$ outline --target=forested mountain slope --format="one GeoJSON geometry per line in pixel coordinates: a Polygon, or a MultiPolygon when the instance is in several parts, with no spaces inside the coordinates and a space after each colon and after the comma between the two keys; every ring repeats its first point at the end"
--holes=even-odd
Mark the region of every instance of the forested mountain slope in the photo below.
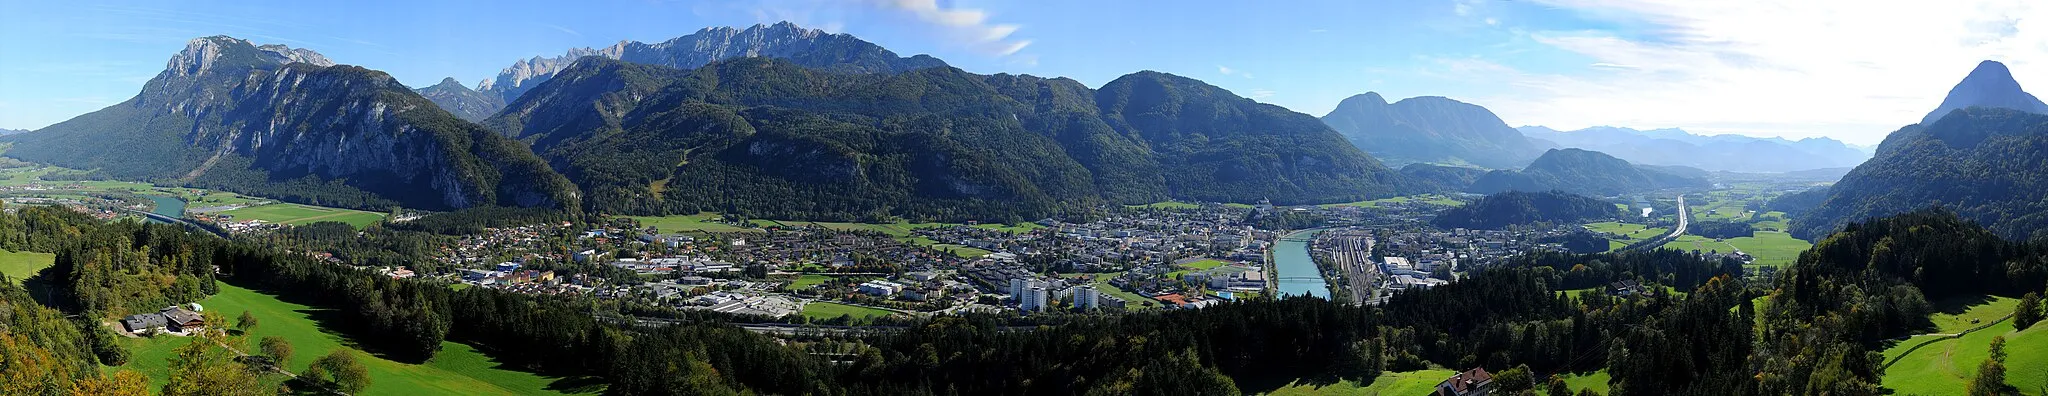
{"type": "Polygon", "coordinates": [[[1711,184],[1695,170],[1679,169],[1677,173],[1670,169],[1636,165],[1599,152],[1576,149],[1552,149],[1520,171],[1502,170],[1489,172],[1475,181],[1468,191],[1482,193],[1492,193],[1506,191],[1539,191],[1558,190],[1580,194],[1607,196],[1676,188],[1706,188],[1711,184]]]}
{"type": "Polygon", "coordinates": [[[957,219],[1029,219],[1105,203],[1148,203],[1171,199],[1235,202],[1318,203],[1384,197],[1413,188],[1405,179],[1349,145],[1315,118],[1246,99],[1195,80],[1152,71],[1128,75],[1093,91],[1073,80],[1011,75],[977,75],[950,68],[927,68],[892,74],[851,74],[808,68],[772,57],[723,60],[689,71],[588,56],[534,89],[485,124],[528,144],[591,195],[591,210],[646,214],[730,211],[777,217],[878,220],[894,215],[957,219]]]}
{"type": "Polygon", "coordinates": [[[33,132],[5,137],[14,146],[4,154],[18,159],[96,171],[111,177],[218,188],[306,203],[383,210],[395,205],[434,210],[496,205],[576,208],[578,197],[571,185],[518,143],[451,115],[384,73],[355,66],[337,66],[312,51],[275,45],[258,46],[236,38],[216,36],[192,40],[137,96],[122,103],[33,132]]]}

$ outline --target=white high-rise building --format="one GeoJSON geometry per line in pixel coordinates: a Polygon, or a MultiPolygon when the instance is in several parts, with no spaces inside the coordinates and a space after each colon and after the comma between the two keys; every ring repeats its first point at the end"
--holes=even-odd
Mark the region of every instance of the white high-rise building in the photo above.
{"type": "Polygon", "coordinates": [[[1084,310],[1090,310],[1097,309],[1099,304],[1099,292],[1093,285],[1085,285],[1077,287],[1074,291],[1073,302],[1075,307],[1084,310]]]}
{"type": "Polygon", "coordinates": [[[1019,309],[1023,311],[1040,311],[1047,308],[1049,293],[1044,286],[1035,285],[1026,289],[1019,297],[1019,309]]]}

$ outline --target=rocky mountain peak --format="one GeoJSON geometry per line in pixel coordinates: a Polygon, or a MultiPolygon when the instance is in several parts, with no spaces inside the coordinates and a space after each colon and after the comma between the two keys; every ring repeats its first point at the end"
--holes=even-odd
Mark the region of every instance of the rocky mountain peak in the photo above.
{"type": "Polygon", "coordinates": [[[221,35],[191,39],[183,50],[176,54],[167,62],[166,72],[174,76],[189,76],[203,74],[225,64],[239,67],[256,66],[271,66],[295,63],[303,63],[324,67],[336,65],[323,55],[308,49],[295,49],[279,44],[255,45],[247,40],[221,35]]]}
{"type": "Polygon", "coordinates": [[[937,59],[922,55],[904,58],[879,46],[846,34],[833,34],[815,29],[807,29],[787,21],[768,25],[757,24],[743,29],[728,27],[704,28],[691,34],[652,44],[634,41],[620,41],[604,49],[575,48],[558,57],[536,57],[519,61],[501,71],[497,77],[480,83],[477,90],[495,95],[507,103],[568,67],[579,58],[597,56],[634,63],[657,65],[691,70],[714,61],[743,57],[768,57],[788,59],[802,66],[846,73],[893,73],[947,65],[937,59]]]}
{"type": "Polygon", "coordinates": [[[1970,107],[1990,107],[2011,109],[2034,113],[2048,114],[2048,105],[2032,95],[2024,91],[2005,65],[1996,61],[1987,60],[1979,63],[1964,79],[1951,89],[1939,107],[1924,117],[1921,124],[1930,124],[1955,110],[1970,107]]]}
{"type": "Polygon", "coordinates": [[[453,77],[446,77],[438,83],[429,88],[462,88],[466,89],[467,87],[463,85],[453,77]]]}

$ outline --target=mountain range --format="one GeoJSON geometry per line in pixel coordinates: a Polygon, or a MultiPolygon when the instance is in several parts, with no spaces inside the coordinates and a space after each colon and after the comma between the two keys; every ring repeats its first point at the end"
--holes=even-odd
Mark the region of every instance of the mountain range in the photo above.
{"type": "Polygon", "coordinates": [[[780,58],[750,57],[716,61],[692,71],[588,56],[559,71],[483,124],[529,145],[590,195],[591,210],[613,213],[690,213],[712,210],[776,217],[876,220],[893,213],[928,218],[1031,218],[1101,203],[1146,203],[1172,199],[1232,202],[1271,201],[1282,204],[1345,201],[1418,189],[1310,116],[1243,98],[1193,79],[1155,72],[1133,73],[1093,90],[1071,79],[1002,74],[977,75],[946,66],[875,75],[843,72],[844,68],[811,68],[780,58]]]}
{"type": "Polygon", "coordinates": [[[1256,102],[1194,79],[1150,71],[1125,75],[1094,90],[1071,79],[967,73],[926,56],[903,58],[866,41],[785,24],[738,29],[714,28],[658,44],[624,43],[579,59],[527,60],[474,91],[450,79],[414,91],[382,72],[332,63],[318,53],[220,36],[196,39],[132,100],[34,132],[6,137],[14,146],[5,156],[84,169],[112,178],[217,188],[305,203],[383,210],[395,205],[437,211],[484,206],[559,207],[627,214],[721,212],[760,217],[853,220],[924,219],[1020,221],[1105,205],[1181,200],[1297,204],[1363,200],[1429,190],[1381,164],[1314,117],[1256,102]]]}
{"type": "Polygon", "coordinates": [[[1708,136],[1694,134],[1676,128],[1644,130],[1614,127],[1596,127],[1564,132],[1541,126],[1524,126],[1517,129],[1523,134],[1548,146],[1594,150],[1640,164],[1685,166],[1715,171],[1748,172],[1789,172],[1825,168],[1852,167],[1870,157],[1869,152],[1826,137],[1791,140],[1780,138],[1761,138],[1729,134],[1708,136]]]}
{"type": "Polygon", "coordinates": [[[1821,237],[1851,222],[1908,212],[1931,206],[1942,206],[2007,238],[2033,238],[2048,235],[2048,165],[2048,115],[2041,114],[2041,102],[2025,92],[2001,63],[1985,60],[1958,84],[1930,116],[1940,115],[1931,122],[1906,126],[1887,136],[1874,158],[1855,168],[1825,192],[1826,196],[1804,216],[1793,219],[1793,236],[1809,239],[1821,237]]]}
{"type": "Polygon", "coordinates": [[[744,29],[725,27],[705,28],[694,33],[654,44],[624,40],[605,48],[574,48],[559,56],[547,58],[537,57],[518,61],[501,71],[496,77],[480,82],[476,90],[509,104],[528,90],[548,80],[583,57],[596,56],[629,62],[685,69],[697,68],[713,61],[743,57],[771,57],[784,59],[801,66],[854,74],[893,73],[948,65],[939,59],[924,55],[901,57],[882,47],[847,34],[832,34],[814,29],[805,29],[787,21],[771,25],[757,25],[744,29]]]}
{"type": "Polygon", "coordinates": [[[218,36],[193,39],[133,99],[32,132],[4,137],[14,145],[4,155],[23,160],[96,171],[104,176],[217,188],[307,203],[383,210],[395,205],[442,210],[479,206],[576,207],[579,201],[573,186],[519,144],[449,114],[383,72],[335,64],[316,52],[277,45],[255,45],[245,40],[218,36]]]}
{"type": "Polygon", "coordinates": [[[1466,190],[1470,192],[1489,194],[1507,191],[1523,191],[1527,192],[1555,190],[1583,195],[1612,196],[1668,189],[1703,189],[1711,186],[1702,170],[1688,168],[1639,165],[1596,151],[1569,149],[1550,149],[1522,170],[1494,170],[1480,176],[1466,190]]]}
{"type": "Polygon", "coordinates": [[[1441,97],[1416,97],[1389,103],[1377,93],[1367,92],[1346,99],[1321,119],[1360,148],[1390,164],[1424,163],[1467,164],[1496,169],[1522,167],[1543,152],[1544,148],[1526,138],[1484,107],[1441,97]]]}

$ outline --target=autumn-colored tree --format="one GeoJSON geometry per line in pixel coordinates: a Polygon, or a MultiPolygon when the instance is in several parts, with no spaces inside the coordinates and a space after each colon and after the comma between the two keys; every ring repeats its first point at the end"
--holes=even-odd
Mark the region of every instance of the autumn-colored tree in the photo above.
{"type": "Polygon", "coordinates": [[[191,342],[177,349],[171,363],[171,378],[162,388],[162,396],[179,396],[222,395],[226,396],[255,395],[270,395],[278,393],[274,385],[267,385],[258,372],[235,360],[235,353],[223,346],[226,342],[225,331],[218,326],[211,326],[192,338],[191,342]]]}
{"type": "Polygon", "coordinates": [[[254,330],[258,325],[258,319],[245,309],[237,319],[235,323],[235,329],[240,331],[244,334],[254,330]]]}
{"type": "Polygon", "coordinates": [[[96,376],[79,380],[72,385],[67,393],[75,395],[123,396],[150,396],[147,378],[135,370],[122,370],[109,375],[96,376]]]}
{"type": "Polygon", "coordinates": [[[0,394],[9,395],[48,395],[61,394],[72,373],[69,366],[60,361],[49,351],[35,344],[25,337],[11,334],[0,333],[0,394]]]}
{"type": "Polygon", "coordinates": [[[259,347],[262,355],[270,358],[273,365],[277,367],[289,367],[289,361],[293,354],[293,347],[286,340],[281,337],[275,336],[268,336],[261,339],[259,347]]]}

